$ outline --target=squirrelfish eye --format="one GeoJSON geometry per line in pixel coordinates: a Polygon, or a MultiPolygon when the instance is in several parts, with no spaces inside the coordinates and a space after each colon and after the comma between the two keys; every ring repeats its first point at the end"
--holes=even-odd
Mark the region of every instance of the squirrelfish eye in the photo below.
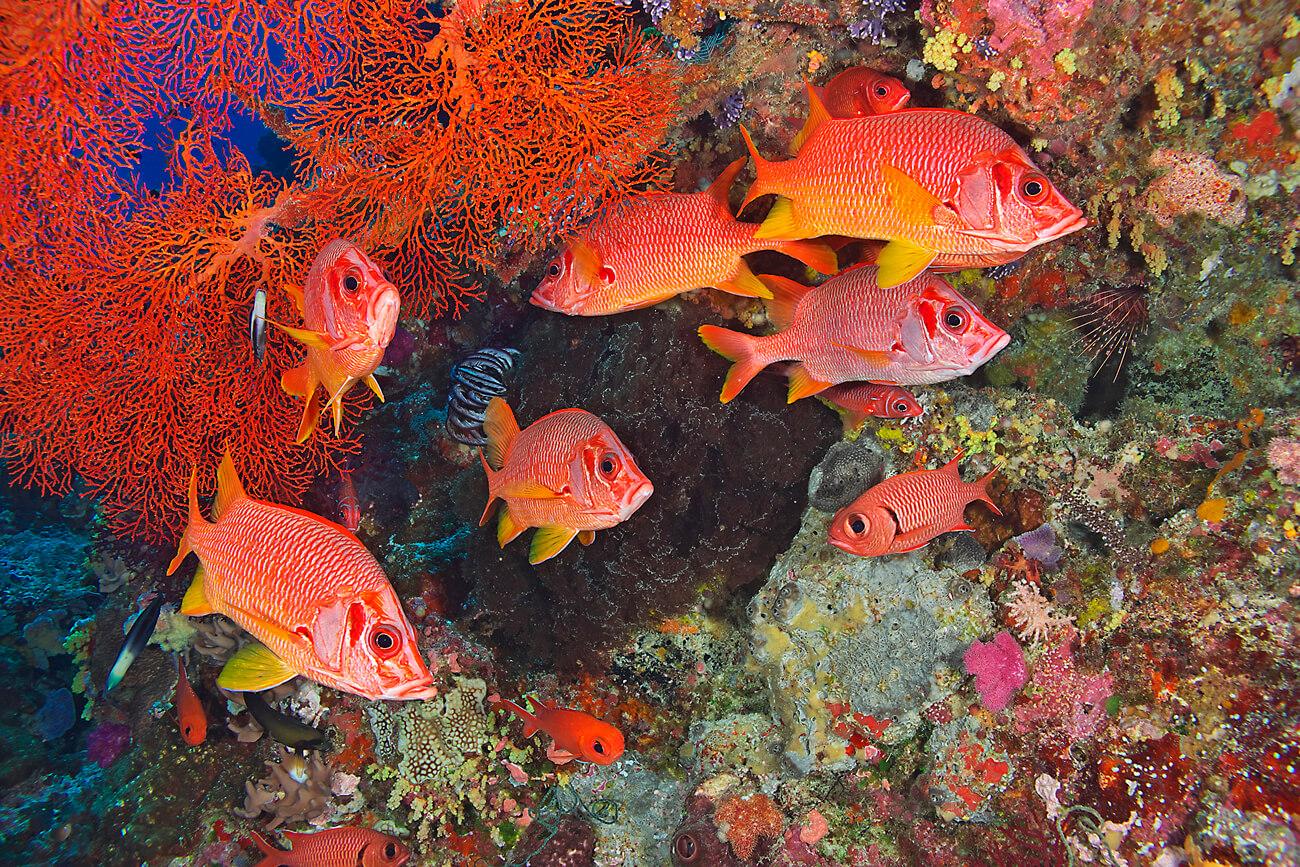
{"type": "Polygon", "coordinates": [[[969,318],[966,312],[961,308],[957,306],[950,306],[944,311],[943,318],[943,322],[946,328],[957,334],[963,333],[966,329],[969,323],[969,318]]]}
{"type": "Polygon", "coordinates": [[[855,514],[850,516],[846,524],[851,535],[860,536],[866,531],[867,525],[864,515],[859,514],[855,514]]]}
{"type": "Polygon", "coordinates": [[[396,845],[390,841],[385,845],[384,852],[384,856],[389,859],[393,859],[396,857],[397,853],[396,845]]]}
{"type": "Polygon", "coordinates": [[[554,278],[558,277],[562,271],[558,262],[552,262],[549,267],[547,272],[549,277],[554,278]]]}
{"type": "Polygon", "coordinates": [[[618,470],[619,465],[618,456],[612,452],[607,452],[602,455],[598,465],[598,469],[601,476],[607,479],[614,478],[618,470]]]}
{"type": "Polygon", "coordinates": [[[360,286],[360,282],[356,275],[349,273],[343,278],[342,287],[345,293],[349,295],[355,294],[358,290],[360,286]]]}
{"type": "Polygon", "coordinates": [[[1021,191],[1024,197],[1032,202],[1036,202],[1044,197],[1047,190],[1047,184],[1045,179],[1040,175],[1031,173],[1026,175],[1021,182],[1021,191]]]}
{"type": "Polygon", "coordinates": [[[895,406],[895,410],[900,413],[909,411],[909,407],[907,403],[900,401],[895,406]]]}
{"type": "Polygon", "coordinates": [[[699,848],[693,836],[688,832],[682,832],[674,839],[673,848],[674,853],[679,860],[683,862],[692,862],[699,856],[699,848]]]}
{"type": "Polygon", "coordinates": [[[883,84],[878,84],[875,88],[875,93],[877,96],[882,98],[888,95],[888,88],[883,84]]]}
{"type": "Polygon", "coordinates": [[[598,740],[593,741],[592,749],[599,755],[605,755],[605,748],[602,741],[598,740]]]}
{"type": "Polygon", "coordinates": [[[378,626],[372,632],[370,638],[370,644],[375,653],[382,658],[388,658],[396,654],[401,642],[401,637],[397,630],[389,626],[378,626]]]}

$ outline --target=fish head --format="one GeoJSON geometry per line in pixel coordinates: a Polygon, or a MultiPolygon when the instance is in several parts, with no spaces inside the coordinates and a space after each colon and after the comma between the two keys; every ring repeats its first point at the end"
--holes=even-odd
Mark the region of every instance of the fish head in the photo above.
{"type": "Polygon", "coordinates": [[[861,117],[900,110],[910,99],[911,93],[901,81],[871,68],[859,66],[848,69],[834,77],[824,88],[822,99],[825,106],[832,117],[861,117]]]}
{"type": "Polygon", "coordinates": [[[828,541],[837,548],[858,556],[878,556],[887,552],[897,533],[897,522],[887,509],[864,501],[865,496],[844,508],[834,517],[828,529],[828,541]]]}
{"type": "Polygon", "coordinates": [[[410,850],[400,841],[386,834],[372,831],[374,839],[368,840],[360,856],[358,863],[364,867],[400,867],[408,862],[410,856],[410,850]]]}
{"type": "Polygon", "coordinates": [[[881,392],[878,410],[881,417],[893,419],[902,418],[913,418],[922,414],[923,409],[915,397],[908,390],[895,386],[889,386],[881,392]]]}
{"type": "Polygon", "coordinates": [[[342,242],[344,246],[338,250],[332,260],[321,270],[317,281],[309,280],[309,285],[319,296],[315,301],[319,306],[323,321],[323,330],[340,342],[351,339],[351,348],[385,349],[393,339],[400,310],[400,296],[394,285],[386,279],[378,265],[357,246],[349,242],[342,242]]]}
{"type": "Polygon", "coordinates": [[[1009,343],[1009,335],[983,315],[975,305],[937,276],[927,273],[917,279],[923,284],[913,301],[901,329],[904,348],[913,359],[924,359],[924,363],[917,366],[930,370],[945,371],[952,378],[968,375],[985,363],[1009,343]]]}
{"type": "Polygon", "coordinates": [[[615,311],[597,300],[607,295],[617,284],[616,272],[612,266],[605,263],[599,251],[585,240],[575,239],[569,243],[549,265],[543,278],[530,297],[530,303],[541,308],[569,315],[596,315],[615,311]]]}
{"type": "Polygon", "coordinates": [[[340,673],[337,679],[358,694],[371,699],[404,700],[421,700],[434,697],[437,692],[431,675],[418,647],[416,636],[395,595],[390,590],[361,594],[324,609],[312,635],[320,656],[337,646],[340,651],[335,657],[340,673]]]}
{"type": "Polygon", "coordinates": [[[577,498],[589,514],[621,522],[627,520],[653,493],[653,485],[637,465],[631,453],[608,426],[601,422],[598,430],[579,444],[570,469],[575,491],[580,492],[577,498]]]}
{"type": "Polygon", "coordinates": [[[997,154],[982,151],[958,175],[954,189],[948,200],[967,226],[962,233],[986,240],[998,249],[1021,252],[1081,229],[1088,224],[1081,210],[1071,203],[1018,147],[1010,147],[997,154]]]}
{"type": "Polygon", "coordinates": [[[578,731],[574,732],[582,760],[602,765],[608,765],[620,758],[625,749],[624,737],[619,729],[609,723],[583,713],[581,723],[577,725],[578,731]]]}

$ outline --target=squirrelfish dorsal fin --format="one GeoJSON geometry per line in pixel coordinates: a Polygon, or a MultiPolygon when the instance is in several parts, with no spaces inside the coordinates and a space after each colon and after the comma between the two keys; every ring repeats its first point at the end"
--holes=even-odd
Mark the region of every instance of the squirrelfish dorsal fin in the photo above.
{"type": "Polygon", "coordinates": [[[772,298],[766,302],[768,318],[778,329],[784,330],[792,324],[798,303],[814,288],[779,275],[760,275],[759,279],[768,287],[772,294],[772,298]]]}
{"type": "Polygon", "coordinates": [[[823,103],[817,88],[805,79],[805,87],[807,94],[809,106],[808,115],[802,128],[792,142],[790,151],[792,155],[797,155],[802,146],[823,123],[831,119],[831,115],[823,103]]]}
{"type": "Polygon", "coordinates": [[[503,399],[496,397],[490,401],[485,412],[483,428],[488,441],[484,449],[484,455],[490,467],[498,472],[504,465],[514,441],[520,433],[520,428],[511,409],[503,399]]]}
{"type": "Polygon", "coordinates": [[[234,465],[228,448],[224,453],[217,472],[217,490],[212,512],[212,520],[216,520],[229,509],[234,502],[247,497],[234,465]]]}
{"type": "Polygon", "coordinates": [[[704,192],[712,198],[731,216],[729,201],[729,192],[737,176],[749,159],[746,155],[729,164],[710,185],[704,192]]]}

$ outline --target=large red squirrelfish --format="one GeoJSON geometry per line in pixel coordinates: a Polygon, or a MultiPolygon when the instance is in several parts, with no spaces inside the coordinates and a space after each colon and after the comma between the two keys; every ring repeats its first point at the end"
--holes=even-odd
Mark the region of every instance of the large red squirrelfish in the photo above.
{"type": "Polygon", "coordinates": [[[863,382],[850,382],[830,387],[819,394],[821,398],[837,406],[843,411],[844,427],[846,432],[857,429],[868,417],[886,419],[899,419],[914,418],[923,414],[923,408],[912,393],[898,386],[863,382]]]}
{"type": "Polygon", "coordinates": [[[205,519],[199,508],[195,476],[189,486],[189,521],[167,573],[172,574],[193,551],[201,562],[179,610],[189,616],[223,613],[259,640],[245,645],[230,659],[216,680],[219,687],[237,691],[262,691],[300,674],[327,686],[375,700],[426,699],[436,694],[430,673],[416,645],[416,637],[381,567],[359,541],[343,527],[303,510],[257,501],[246,495],[228,452],[219,466],[212,521],[205,519]]]}
{"type": "Polygon", "coordinates": [[[616,727],[585,712],[562,708],[534,697],[529,700],[532,707],[532,712],[511,701],[500,699],[495,702],[508,708],[525,722],[524,737],[530,737],[540,730],[551,736],[555,745],[550,754],[554,759],[566,760],[571,758],[603,765],[611,764],[623,754],[625,747],[624,737],[616,727]]]}
{"type": "Polygon", "coordinates": [[[396,838],[369,828],[351,826],[332,828],[311,833],[283,831],[293,848],[287,851],[277,848],[255,831],[251,835],[259,849],[265,856],[255,867],[401,867],[410,859],[409,849],[396,838]]]}
{"type": "Polygon", "coordinates": [[[1011,338],[981,314],[975,306],[940,278],[928,272],[900,286],[884,289],[877,284],[876,268],[858,265],[814,288],[781,277],[763,276],[775,296],[768,304],[769,319],[781,330],[769,336],[754,336],[709,325],[701,326],[698,333],[707,346],[735,363],[727,375],[720,399],[729,403],[762,368],[779,361],[797,361],[786,368],[790,403],[844,382],[864,381],[896,385],[930,384],[968,375],[1003,348],[1011,338]]]}
{"type": "Polygon", "coordinates": [[[813,95],[809,136],[795,159],[775,164],[760,157],[746,130],[741,129],[756,163],[756,179],[745,198],[745,205],[766,193],[779,196],[760,228],[757,237],[795,239],[835,235],[888,241],[877,258],[881,285],[887,289],[910,280],[927,267],[983,267],[1012,261],[1036,246],[1083,228],[1087,222],[1080,210],[1065,199],[1008,134],[987,121],[964,112],[940,109],[906,109],[857,118],[833,119],[813,95]]]}
{"type": "MultiPolygon", "coordinates": [[[[840,72],[821,88],[805,81],[807,89],[811,92],[810,105],[813,98],[819,99],[829,115],[834,118],[859,117],[896,111],[904,107],[910,99],[911,93],[901,81],[871,68],[857,65],[840,72]]],[[[792,142],[790,152],[796,155],[813,128],[811,110],[808,120],[792,142]]]]}
{"type": "Polygon", "coordinates": [[[653,493],[653,485],[641,471],[630,452],[604,420],[582,409],[565,409],[548,414],[521,431],[512,411],[502,398],[493,398],[488,405],[483,426],[488,442],[480,456],[488,479],[489,497],[479,525],[486,524],[496,499],[504,500],[496,535],[502,548],[531,526],[538,528],[530,543],[529,562],[535,564],[558,555],[577,535],[584,546],[593,542],[595,531],[610,528],[628,519],[653,493]]]}
{"type": "Polygon", "coordinates": [[[822,273],[833,273],[837,267],[836,255],[827,245],[811,241],[757,240],[758,225],[736,221],[728,204],[728,191],[746,159],[734,161],[706,191],[692,194],[648,193],[620,202],[591,223],[551,262],[546,275],[530,297],[533,305],[570,315],[593,316],[617,313],[653,305],[687,291],[709,286],[742,296],[769,297],[766,287],[756,278],[741,256],[761,250],[775,250],[795,258],[822,273]]]}
{"type": "Polygon", "coordinates": [[[864,492],[859,498],[836,514],[828,530],[828,538],[831,544],[852,554],[868,557],[902,553],[918,549],[942,533],[971,530],[964,517],[965,508],[970,502],[983,501],[995,514],[1002,515],[989,496],[986,487],[997,471],[990,472],[974,483],[963,482],[957,465],[962,456],[960,452],[941,469],[908,472],[888,478],[864,492]]]}
{"type": "Polygon", "coordinates": [[[364,381],[382,402],[383,394],[374,375],[394,334],[400,307],[400,295],[378,267],[358,246],[341,238],[326,245],[314,260],[302,292],[290,290],[304,319],[303,329],[276,325],[306,346],[307,357],[302,366],[283,372],[280,383],[286,392],[307,399],[297,437],[298,442],[305,442],[318,425],[322,409],[317,389],[324,388],[327,398],[324,408],[331,411],[336,435],[341,425],[343,397],[359,382],[364,381]]]}

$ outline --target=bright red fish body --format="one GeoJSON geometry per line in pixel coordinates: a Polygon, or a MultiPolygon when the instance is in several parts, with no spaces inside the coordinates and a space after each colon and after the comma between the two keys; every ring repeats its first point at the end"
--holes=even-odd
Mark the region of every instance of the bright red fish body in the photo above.
{"type": "Polygon", "coordinates": [[[930,384],[968,375],[1003,348],[1011,338],[942,279],[928,272],[900,286],[884,289],[877,284],[875,268],[860,265],[811,288],[780,277],[763,276],[776,297],[768,304],[769,319],[781,330],[769,336],[755,336],[707,325],[698,330],[706,345],[735,362],[728,374],[720,399],[728,403],[762,368],[779,361],[796,361],[785,370],[790,378],[789,400],[793,402],[841,383],[863,381],[897,385],[930,384]]]}
{"type": "Polygon", "coordinates": [[[196,481],[192,476],[189,494],[190,520],[167,573],[172,574],[191,551],[199,557],[200,567],[182,603],[181,612],[192,617],[221,612],[262,642],[246,644],[230,659],[216,681],[220,687],[241,691],[261,691],[300,675],[330,687],[375,700],[425,699],[436,694],[430,673],[417,647],[416,637],[383,570],[359,541],[341,526],[303,510],[266,503],[246,496],[229,454],[225,455],[218,471],[218,487],[212,522],[203,517],[197,501],[196,481]]]}
{"type": "Polygon", "coordinates": [[[178,723],[183,740],[191,746],[198,746],[206,740],[208,721],[201,701],[188,681],[183,660],[178,659],[178,678],[174,703],[177,709],[178,723]]]}
{"type": "Polygon", "coordinates": [[[950,268],[981,267],[1013,261],[1034,247],[1083,228],[1087,223],[1080,210],[1065,199],[1007,133],[975,115],[945,109],[905,109],[862,117],[835,119],[814,99],[811,131],[795,159],[778,163],[763,160],[745,133],[758,173],[744,204],[766,193],[778,196],[757,237],[794,239],[833,235],[888,241],[878,256],[882,286],[887,288],[906,282],[928,267],[950,268]]]}
{"type": "Polygon", "coordinates": [[[833,386],[820,393],[820,397],[840,407],[844,412],[845,431],[854,430],[868,417],[887,419],[901,419],[918,417],[923,413],[923,409],[912,393],[898,386],[861,382],[852,382],[833,386]]]}
{"type": "Polygon", "coordinates": [[[282,832],[292,845],[291,850],[283,850],[271,844],[256,832],[252,832],[255,843],[265,856],[255,867],[402,867],[410,858],[409,849],[397,839],[369,828],[359,827],[338,827],[312,833],[282,832]]]}
{"type": "MultiPolygon", "coordinates": [[[[809,83],[807,87],[812,93],[810,100],[819,99],[829,115],[834,118],[859,117],[896,111],[904,107],[910,99],[911,93],[900,80],[868,67],[858,66],[846,69],[835,76],[825,85],[818,87],[809,83]]],[[[810,111],[809,119],[791,144],[790,154],[796,154],[815,125],[810,111]]]]}
{"type": "Polygon", "coordinates": [[[608,425],[595,415],[577,408],[552,412],[521,431],[507,403],[494,397],[488,406],[483,427],[489,441],[481,455],[489,486],[489,499],[479,525],[487,522],[496,498],[505,501],[498,524],[498,540],[502,547],[530,527],[539,527],[530,544],[530,563],[538,563],[559,553],[579,534],[584,544],[590,544],[596,530],[607,529],[627,520],[653,493],[653,485],[639,469],[630,452],[608,425]]]}
{"type": "Polygon", "coordinates": [[[758,241],[756,224],[737,222],[730,210],[726,194],[746,159],[734,161],[707,191],[696,193],[647,193],[616,204],[577,235],[550,265],[547,273],[530,298],[533,305],[570,315],[593,316],[623,312],[656,304],[687,291],[711,286],[738,295],[766,297],[767,291],[742,260],[743,255],[766,249],[781,251],[826,274],[835,272],[836,254],[825,244],[806,241],[758,241]]]}
{"type": "Polygon", "coordinates": [[[908,472],[888,478],[864,492],[859,498],[836,514],[828,529],[828,539],[831,544],[849,553],[866,557],[902,553],[918,549],[942,533],[971,530],[964,517],[965,508],[970,502],[983,501],[996,515],[1001,513],[988,495],[987,486],[996,471],[991,472],[972,484],[961,480],[958,463],[962,455],[958,454],[941,469],[908,472]]]}
{"type": "Polygon", "coordinates": [[[324,389],[327,400],[323,407],[332,411],[334,432],[338,433],[342,417],[342,398],[359,382],[364,381],[382,401],[383,393],[373,375],[394,335],[401,299],[395,287],[385,278],[378,266],[354,243],[339,239],[328,243],[316,257],[306,279],[305,289],[297,299],[304,321],[303,329],[278,326],[307,347],[307,359],[300,367],[285,371],[280,379],[285,392],[307,399],[297,441],[305,442],[318,425],[322,407],[317,389],[324,389]]]}
{"type": "Polygon", "coordinates": [[[358,495],[349,470],[345,469],[341,473],[338,503],[343,526],[350,532],[356,533],[360,524],[360,511],[358,495]]]}
{"type": "Polygon", "coordinates": [[[564,759],[568,757],[603,765],[611,764],[623,754],[625,747],[624,737],[616,727],[585,712],[561,708],[533,697],[530,701],[534,709],[531,713],[516,703],[502,699],[495,702],[508,708],[525,722],[524,737],[530,737],[540,730],[552,737],[559,758],[564,759]]]}

